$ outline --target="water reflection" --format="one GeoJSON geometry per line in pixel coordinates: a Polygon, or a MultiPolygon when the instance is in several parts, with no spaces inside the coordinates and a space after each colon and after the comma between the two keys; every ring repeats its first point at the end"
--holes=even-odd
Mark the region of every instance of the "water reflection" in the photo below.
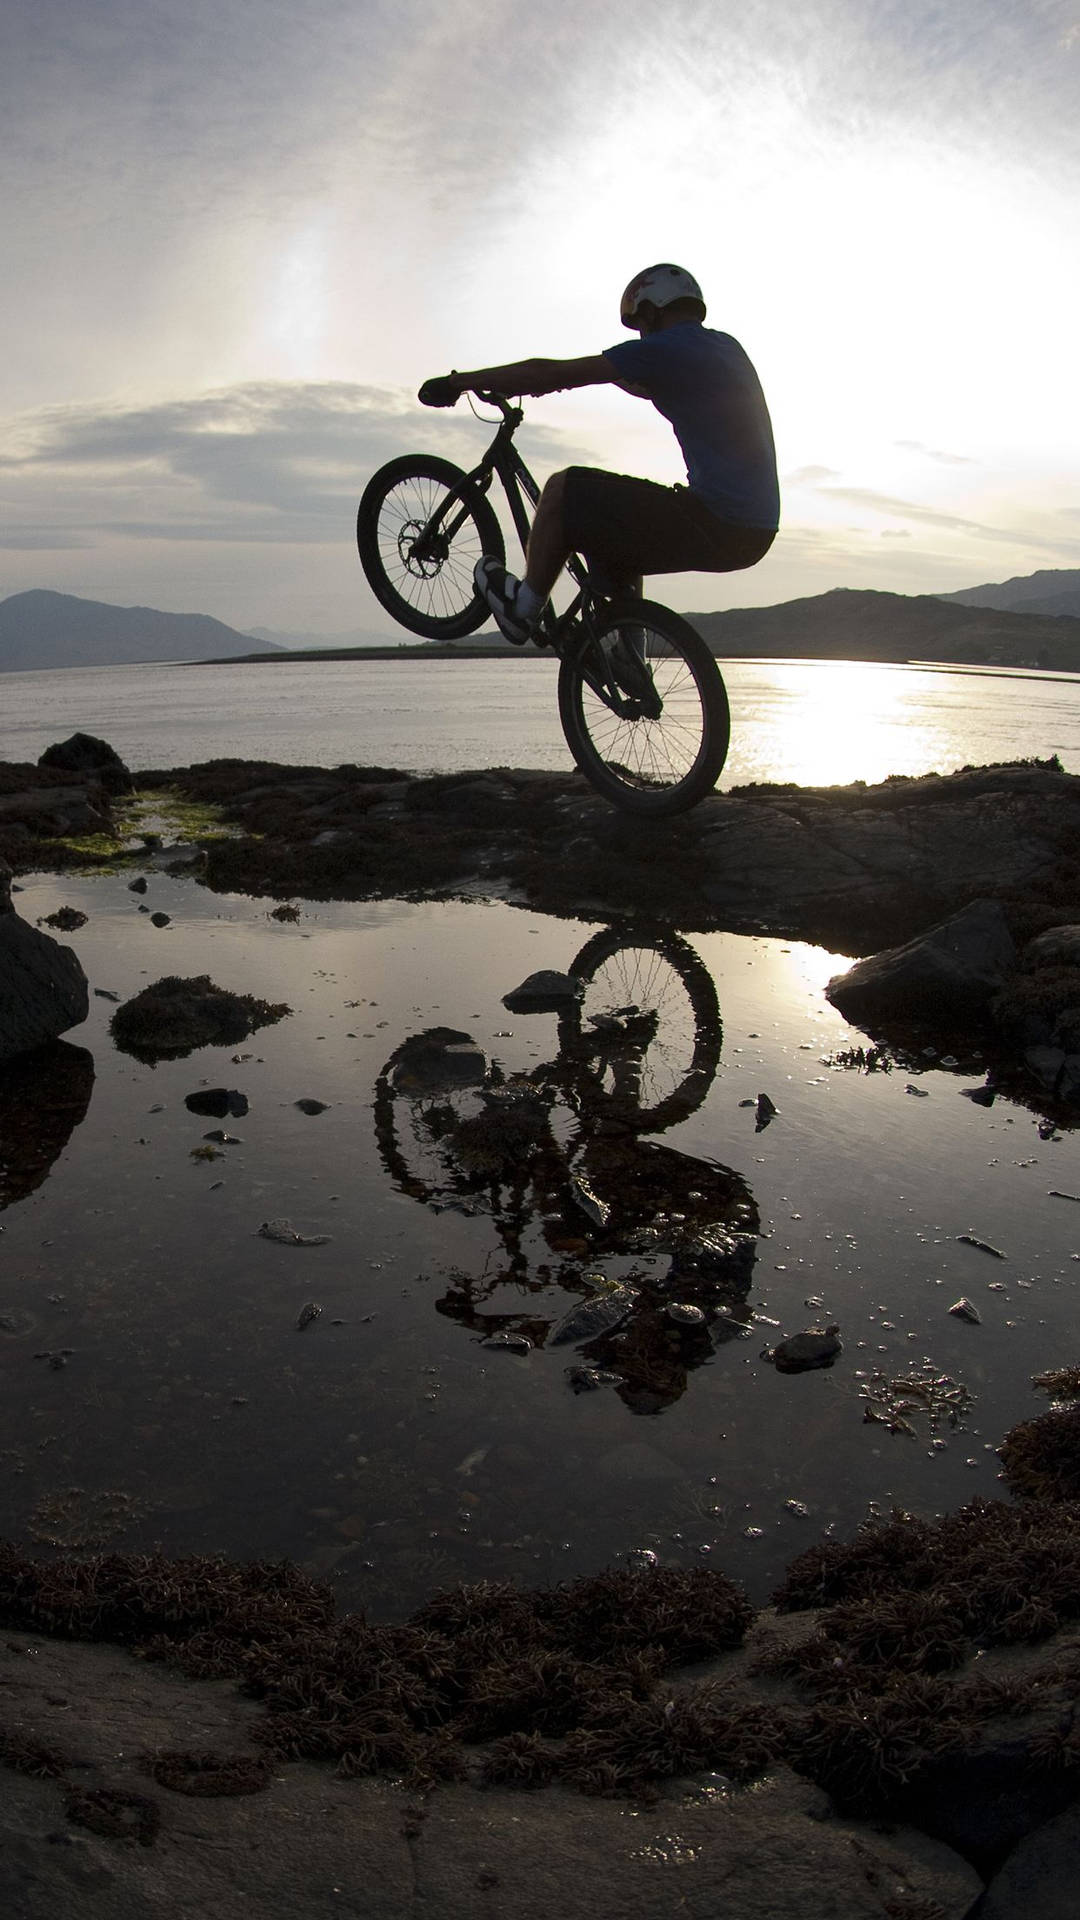
{"type": "Polygon", "coordinates": [[[94,1083],[94,1059],[90,1051],[59,1040],[0,1068],[0,1211],[22,1200],[43,1184],[74,1131],[87,1115],[94,1083]]]}
{"type": "Polygon", "coordinates": [[[930,670],[861,662],[787,660],[764,663],[756,670],[747,667],[734,701],[738,734],[738,767],[729,764],[724,784],[748,780],[781,780],[809,786],[881,781],[893,773],[916,773],[957,764],[957,716],[948,708],[952,685],[930,670]]]}
{"type": "Polygon", "coordinates": [[[607,930],[590,939],[568,969],[581,983],[581,995],[559,1014],[556,1059],[508,1076],[462,1031],[437,1026],[409,1036],[392,1052],[375,1084],[375,1127],[380,1157],[399,1190],[431,1208],[491,1217],[498,1243],[479,1274],[453,1272],[436,1309],[499,1348],[566,1347],[568,1384],[578,1392],[610,1383],[633,1412],[655,1412],[684,1393],[691,1372],[710,1358],[715,1344],[744,1330],[759,1220],[745,1177],[731,1169],[644,1139],[687,1119],[705,1100],[721,1059],[722,1026],[713,979],[695,951],[677,936],[607,930]]]}

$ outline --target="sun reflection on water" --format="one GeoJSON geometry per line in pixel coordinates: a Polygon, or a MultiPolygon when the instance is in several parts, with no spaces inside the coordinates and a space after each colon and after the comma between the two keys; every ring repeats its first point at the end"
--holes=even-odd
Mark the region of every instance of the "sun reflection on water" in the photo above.
{"type": "Polygon", "coordinates": [[[740,663],[741,672],[732,675],[733,738],[723,785],[778,778],[804,785],[846,784],[857,779],[875,783],[891,774],[923,773],[929,768],[955,766],[965,758],[957,716],[951,714],[943,675],[889,664],[784,660],[740,663]],[[758,707],[768,681],[768,713],[758,707]]]}

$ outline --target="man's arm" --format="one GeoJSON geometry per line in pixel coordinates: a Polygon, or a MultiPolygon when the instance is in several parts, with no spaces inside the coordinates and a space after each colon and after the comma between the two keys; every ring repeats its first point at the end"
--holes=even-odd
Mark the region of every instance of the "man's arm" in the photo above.
{"type": "Polygon", "coordinates": [[[571,359],[532,358],[500,366],[456,373],[448,377],[462,392],[493,392],[505,396],[527,395],[535,397],[558,391],[596,384],[619,384],[614,365],[602,354],[571,359]]]}

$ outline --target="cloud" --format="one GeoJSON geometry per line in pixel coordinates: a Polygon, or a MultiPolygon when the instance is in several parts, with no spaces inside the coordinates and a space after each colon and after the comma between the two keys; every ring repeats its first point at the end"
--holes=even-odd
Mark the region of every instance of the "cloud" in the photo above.
{"type": "Polygon", "coordinates": [[[1075,551],[1075,542],[1036,533],[1027,529],[993,526],[936,508],[908,501],[867,488],[847,487],[821,488],[822,496],[919,523],[996,542],[1066,554],[1075,551]]]}
{"type": "Polygon", "coordinates": [[[782,483],[785,487],[792,486],[814,485],[825,480],[839,478],[839,471],[826,466],[810,464],[795,469],[783,475],[782,483]]]}
{"type": "MultiPolygon", "coordinates": [[[[353,520],[360,493],[374,469],[414,445],[473,466],[485,438],[468,414],[431,414],[418,421],[414,397],[399,391],[342,382],[294,383],[252,382],[211,393],[132,408],[56,407],[13,421],[0,460],[0,486],[6,499],[5,545],[30,549],[84,545],[111,533],[131,539],[244,544],[337,542],[353,520]]],[[[567,459],[566,443],[541,427],[523,434],[525,456],[537,463],[567,459]]]]}
{"type": "Polygon", "coordinates": [[[962,456],[930,447],[919,441],[908,439],[898,439],[893,443],[899,448],[920,453],[933,460],[948,465],[966,465],[977,464],[968,456],[962,456]]]}

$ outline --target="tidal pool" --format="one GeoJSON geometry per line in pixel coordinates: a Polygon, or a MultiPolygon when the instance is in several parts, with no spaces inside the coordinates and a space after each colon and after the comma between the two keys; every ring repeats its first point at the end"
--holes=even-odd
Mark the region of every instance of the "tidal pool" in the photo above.
{"type": "Polygon", "coordinates": [[[1079,1358],[1074,1331],[1080,1233],[1079,1186],[1078,1142],[999,1096],[987,1107],[963,1096],[984,1079],[978,1056],[866,1073],[849,1055],[866,1041],[829,1008],[822,989],[845,957],[796,943],[725,935],[657,937],[553,919],[499,904],[300,903],[296,920],[149,867],[143,897],[121,876],[29,878],[15,903],[30,922],[68,904],[89,917],[70,935],[94,990],[89,1020],[46,1058],[0,1075],[0,1532],[41,1550],[115,1547],[295,1559],[378,1617],[406,1615],[436,1586],[488,1577],[548,1583],[648,1550],[669,1564],[721,1566],[763,1600],[792,1556],[829,1530],[848,1535],[873,1504],[930,1513],[1002,1491],[995,1446],[1011,1423],[1038,1410],[1029,1375],[1079,1358]],[[108,1026],[115,1004],[163,974],[201,975],[294,1010],[244,1043],[145,1066],[115,1049],[108,1026]],[[668,1278],[671,1243],[717,1220],[760,1231],[755,1262],[703,1330],[675,1328],[666,1307],[702,1296],[668,1278]],[[635,1308],[599,1349],[551,1341],[571,1307],[616,1285],[633,1289],[635,1308]],[[502,998],[533,970],[576,963],[587,984],[576,1011],[509,1014],[502,998]],[[831,1369],[785,1376],[764,1355],[784,1335],[835,1321],[845,1344],[831,1369]],[[469,1036],[454,1071],[416,1067],[415,1037],[433,1028],[469,1036]],[[215,1118],[190,1111],[185,1097],[216,1086],[244,1094],[248,1112],[215,1118]],[[896,1379],[897,1430],[867,1414],[896,1379]],[[572,1370],[591,1360],[610,1378],[575,1392],[572,1370]],[[260,1235],[265,1221],[286,1221],[309,1246],[260,1235]],[[979,1325],[949,1315],[960,1295],[975,1303],[979,1325]],[[758,1094],[778,1110],[762,1127],[758,1094]]]}

